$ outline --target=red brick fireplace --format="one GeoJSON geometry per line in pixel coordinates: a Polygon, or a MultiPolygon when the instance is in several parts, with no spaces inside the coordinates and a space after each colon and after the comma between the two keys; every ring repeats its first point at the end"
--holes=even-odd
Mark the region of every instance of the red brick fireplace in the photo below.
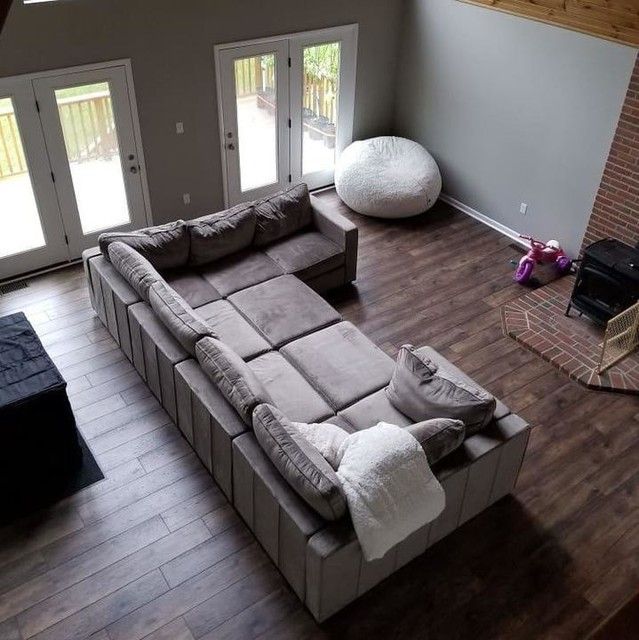
{"type": "Polygon", "coordinates": [[[597,240],[612,237],[634,246],[639,240],[639,56],[638,56],[603,175],[583,241],[582,248],[597,240]]]}
{"type": "MultiPolygon", "coordinates": [[[[596,372],[603,341],[603,329],[573,312],[568,318],[564,314],[575,281],[574,276],[569,276],[542,287],[506,304],[502,309],[502,319],[505,333],[550,362],[573,379],[591,388],[626,392],[639,394],[639,351],[600,375],[596,372]]],[[[632,246],[639,242],[639,60],[638,56],[590,218],[582,244],[582,249],[596,241],[606,238],[614,238],[632,246]]]]}

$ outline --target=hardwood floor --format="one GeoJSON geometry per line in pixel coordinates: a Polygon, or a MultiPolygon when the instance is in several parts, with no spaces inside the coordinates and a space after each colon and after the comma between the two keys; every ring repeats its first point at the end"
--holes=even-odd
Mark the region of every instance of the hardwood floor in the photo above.
{"type": "MultiPolygon", "coordinates": [[[[519,255],[504,237],[442,204],[418,221],[382,222],[351,215],[361,229],[358,285],[328,296],[338,309],[392,356],[403,343],[432,344],[535,426],[517,492],[487,510],[328,622],[318,627],[293,594],[93,313],[80,266],[31,280],[29,288],[0,297],[0,315],[24,309],[67,381],[78,423],[107,478],[40,514],[0,530],[0,639],[170,640],[344,638],[517,638],[583,638],[637,592],[639,585],[639,398],[594,392],[576,385],[548,364],[502,335],[499,305],[523,293],[512,281],[510,259],[519,255]]],[[[332,191],[321,196],[333,201],[332,191]]]]}

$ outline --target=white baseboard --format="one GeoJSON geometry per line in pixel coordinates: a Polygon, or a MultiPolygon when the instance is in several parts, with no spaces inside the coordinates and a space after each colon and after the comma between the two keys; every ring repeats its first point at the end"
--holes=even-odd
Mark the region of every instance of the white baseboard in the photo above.
{"type": "Polygon", "coordinates": [[[494,220],[488,216],[459,201],[453,197],[442,192],[439,197],[444,202],[450,205],[465,214],[479,221],[497,231],[503,235],[509,238],[522,247],[529,249],[529,245],[526,241],[519,237],[519,233],[508,227],[494,220]]]}

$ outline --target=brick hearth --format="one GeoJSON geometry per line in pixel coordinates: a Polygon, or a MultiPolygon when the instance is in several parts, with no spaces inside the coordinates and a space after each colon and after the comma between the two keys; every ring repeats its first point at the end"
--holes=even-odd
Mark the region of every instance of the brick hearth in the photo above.
{"type": "Polygon", "coordinates": [[[564,315],[574,284],[574,276],[568,276],[533,291],[502,307],[502,320],[505,334],[513,338],[554,365],[571,378],[590,388],[639,394],[639,354],[635,353],[601,375],[596,373],[605,331],[584,317],[580,317],[576,311],[572,311],[570,318],[564,315]]]}

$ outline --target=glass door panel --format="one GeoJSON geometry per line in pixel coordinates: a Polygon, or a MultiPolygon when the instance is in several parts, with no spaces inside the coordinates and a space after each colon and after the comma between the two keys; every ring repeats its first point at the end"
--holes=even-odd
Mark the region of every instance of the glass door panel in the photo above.
{"type": "Polygon", "coordinates": [[[12,98],[0,98],[0,208],[2,220],[2,232],[0,236],[0,259],[30,250],[42,247],[46,244],[44,234],[20,131],[12,98]]]}
{"type": "Polygon", "coordinates": [[[306,182],[311,190],[333,184],[335,163],[342,150],[352,141],[357,41],[357,26],[351,25],[327,30],[323,32],[293,36],[290,40],[291,164],[292,182],[306,182]]]}
{"type": "Polygon", "coordinates": [[[82,231],[84,235],[110,228],[128,224],[131,220],[126,191],[117,130],[114,115],[109,81],[55,90],[55,95],[82,231]]]}
{"type": "Polygon", "coordinates": [[[31,81],[24,78],[0,79],[0,280],[68,260],[69,254],[56,193],[31,81]]]}
{"type": "Polygon", "coordinates": [[[40,114],[64,224],[66,228],[72,257],[78,257],[84,249],[95,245],[101,232],[115,229],[123,231],[147,226],[147,220],[141,173],[142,169],[133,121],[133,99],[130,91],[125,67],[113,65],[95,70],[53,75],[34,80],[34,88],[40,107],[40,114]]]}
{"type": "Polygon", "coordinates": [[[234,47],[222,51],[219,58],[219,74],[220,78],[227,200],[230,205],[258,198],[284,187],[288,182],[289,164],[288,93],[288,46],[286,41],[277,41],[266,44],[234,47]]]}
{"type": "Polygon", "coordinates": [[[277,144],[278,140],[277,123],[276,56],[272,53],[234,60],[234,64],[237,119],[237,131],[239,148],[240,178],[241,189],[243,193],[277,182],[278,168],[277,144]]]}
{"type": "Polygon", "coordinates": [[[303,47],[302,54],[302,173],[306,175],[322,171],[332,171],[335,163],[335,153],[338,112],[340,55],[340,42],[334,42],[303,47]]]}

